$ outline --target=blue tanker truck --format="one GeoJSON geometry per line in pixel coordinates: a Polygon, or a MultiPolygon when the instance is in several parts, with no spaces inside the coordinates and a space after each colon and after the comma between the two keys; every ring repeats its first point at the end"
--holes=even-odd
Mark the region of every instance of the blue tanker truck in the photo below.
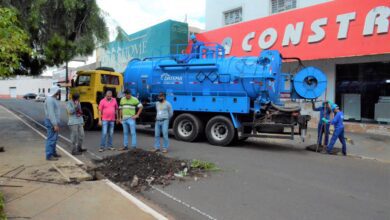
{"type": "Polygon", "coordinates": [[[308,121],[312,118],[308,115],[302,115],[300,106],[286,107],[283,101],[287,98],[292,100],[301,99],[309,100],[318,98],[326,89],[327,81],[325,74],[320,70],[314,67],[306,67],[302,66],[296,74],[282,73],[282,61],[288,59],[300,59],[296,58],[283,58],[279,52],[274,50],[265,50],[257,57],[225,57],[225,49],[220,44],[207,44],[202,46],[197,54],[181,54],[162,57],[150,57],[142,59],[134,59],[129,62],[124,74],[124,88],[129,90],[140,99],[144,106],[144,110],[139,119],[139,123],[153,125],[156,116],[155,103],[160,92],[166,93],[167,99],[173,106],[174,114],[170,124],[176,138],[183,141],[192,142],[206,136],[209,143],[214,145],[227,146],[250,137],[265,137],[294,139],[294,135],[305,137],[308,121]]]}

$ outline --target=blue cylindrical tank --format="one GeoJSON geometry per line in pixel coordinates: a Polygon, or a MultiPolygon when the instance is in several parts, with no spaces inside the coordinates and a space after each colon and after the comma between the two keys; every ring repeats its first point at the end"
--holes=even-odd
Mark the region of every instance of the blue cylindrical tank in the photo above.
{"type": "MultiPolygon", "coordinates": [[[[143,60],[135,59],[130,61],[124,73],[124,84],[125,88],[130,90],[141,99],[148,99],[153,95],[161,92],[172,93],[179,95],[201,95],[224,96],[247,96],[254,100],[255,99],[261,100],[261,102],[270,102],[279,103],[280,93],[291,92],[291,89],[286,87],[285,81],[289,81],[289,74],[284,74],[281,72],[282,60],[278,51],[267,50],[262,52],[259,57],[231,57],[227,58],[215,56],[193,59],[186,62],[181,62],[175,57],[152,58],[143,60]]],[[[322,89],[317,89],[315,94],[320,93],[322,89]]],[[[313,93],[310,94],[312,99],[313,93]]]]}

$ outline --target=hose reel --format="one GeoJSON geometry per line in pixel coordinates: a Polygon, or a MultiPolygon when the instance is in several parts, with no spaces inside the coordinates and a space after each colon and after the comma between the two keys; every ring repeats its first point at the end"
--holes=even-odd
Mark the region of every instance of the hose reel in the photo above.
{"type": "Polygon", "coordinates": [[[315,99],[325,92],[327,85],[327,80],[326,76],[322,71],[317,68],[313,67],[306,67],[298,72],[294,77],[293,81],[293,85],[296,93],[302,98],[307,99],[315,99]]]}

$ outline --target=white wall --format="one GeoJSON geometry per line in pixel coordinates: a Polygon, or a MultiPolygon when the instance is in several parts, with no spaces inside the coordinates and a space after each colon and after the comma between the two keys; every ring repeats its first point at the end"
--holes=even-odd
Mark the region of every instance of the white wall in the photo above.
{"type": "Polygon", "coordinates": [[[52,79],[44,78],[33,78],[23,77],[19,77],[17,78],[16,78],[0,80],[0,97],[8,97],[9,95],[9,88],[12,87],[16,87],[16,90],[17,96],[22,96],[26,94],[27,93],[34,93],[38,94],[38,88],[40,88],[42,93],[42,88],[45,88],[45,94],[49,93],[48,92],[48,89],[52,87],[53,81],[52,79]]]}
{"type": "MultiPolygon", "coordinates": [[[[231,10],[237,8],[242,7],[242,11],[243,21],[246,21],[268,16],[271,14],[270,0],[216,0],[206,0],[206,31],[211,30],[225,26],[224,25],[223,12],[231,10]]],[[[307,7],[310,6],[330,1],[332,0],[297,0],[297,8],[307,7]]]]}

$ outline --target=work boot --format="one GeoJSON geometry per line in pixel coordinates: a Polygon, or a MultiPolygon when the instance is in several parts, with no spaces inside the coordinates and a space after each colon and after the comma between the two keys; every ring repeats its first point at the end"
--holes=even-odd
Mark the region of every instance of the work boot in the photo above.
{"type": "Polygon", "coordinates": [[[60,154],[56,153],[55,154],[54,152],[53,157],[58,158],[62,157],[60,154]]]}
{"type": "Polygon", "coordinates": [[[86,151],[86,149],[84,149],[81,147],[77,147],[77,150],[81,153],[86,151]]]}
{"type": "Polygon", "coordinates": [[[88,150],[84,148],[83,148],[80,146],[78,146],[78,149],[80,152],[84,152],[88,150]]]}
{"type": "Polygon", "coordinates": [[[73,148],[72,153],[72,155],[81,155],[82,154],[81,151],[77,148],[73,148]]]}
{"type": "Polygon", "coordinates": [[[58,161],[58,158],[57,158],[53,156],[50,157],[45,160],[50,161],[58,161]]]}

